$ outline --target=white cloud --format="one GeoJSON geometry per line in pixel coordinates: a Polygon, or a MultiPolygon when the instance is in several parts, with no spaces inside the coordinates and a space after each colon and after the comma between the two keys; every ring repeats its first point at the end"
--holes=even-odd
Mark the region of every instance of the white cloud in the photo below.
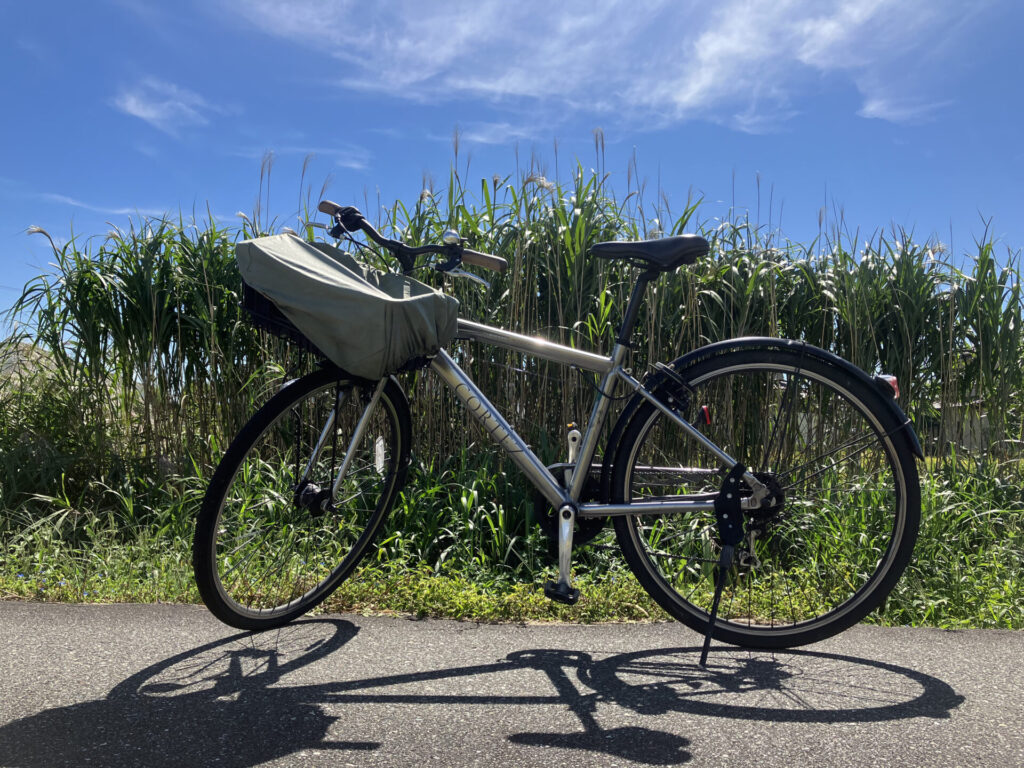
{"type": "Polygon", "coordinates": [[[122,89],[112,102],[116,108],[125,113],[144,120],[160,130],[176,137],[181,129],[205,125],[209,122],[207,115],[220,110],[206,102],[199,94],[171,83],[152,78],[146,78],[133,87],[122,89]]]}
{"type": "Polygon", "coordinates": [[[953,104],[950,100],[931,102],[917,101],[913,99],[887,98],[881,95],[868,97],[857,114],[862,117],[884,120],[897,123],[917,123],[929,120],[940,110],[953,104]]]}
{"type": "Polygon", "coordinates": [[[43,200],[79,208],[104,215],[138,215],[150,217],[161,217],[167,214],[167,210],[139,208],[112,208],[92,205],[62,194],[50,193],[40,193],[35,196],[43,200]]]}
{"type": "Polygon", "coordinates": [[[351,144],[347,144],[336,147],[310,147],[295,145],[276,146],[272,145],[262,149],[243,149],[232,153],[241,157],[256,159],[262,159],[268,151],[276,155],[289,155],[310,156],[326,158],[339,167],[354,170],[364,170],[370,166],[371,154],[366,148],[351,144]]]}
{"type": "Polygon", "coordinates": [[[481,122],[469,124],[460,130],[459,136],[460,142],[482,144],[507,144],[518,140],[531,138],[534,134],[530,127],[514,125],[508,122],[481,122]]]}
{"type": "MultiPolygon", "coordinates": [[[[698,117],[724,123],[742,130],[765,131],[810,108],[823,76],[838,77],[859,90],[863,97],[862,115],[897,121],[920,119],[943,104],[920,89],[940,88],[938,76],[925,71],[918,54],[966,13],[955,0],[718,0],[635,0],[627,5],[609,0],[553,2],[492,0],[441,5],[410,0],[371,5],[350,0],[328,4],[310,0],[243,0],[241,13],[234,5],[234,18],[245,18],[264,32],[330,53],[339,63],[332,75],[340,85],[425,102],[475,96],[522,108],[524,99],[551,121],[567,111],[655,126],[698,117]]],[[[498,122],[480,133],[480,140],[500,135],[498,122]]]]}

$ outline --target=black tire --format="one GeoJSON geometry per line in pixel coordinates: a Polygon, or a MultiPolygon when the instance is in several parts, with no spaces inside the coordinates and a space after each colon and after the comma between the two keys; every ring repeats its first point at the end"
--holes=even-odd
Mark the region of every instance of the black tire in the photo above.
{"type": "Polygon", "coordinates": [[[313,372],[285,386],[252,417],[231,444],[211,479],[197,522],[193,550],[193,567],[200,595],[211,612],[228,625],[248,630],[261,630],[283,625],[318,605],[348,577],[370,547],[406,478],[411,434],[408,401],[396,381],[388,379],[333,504],[325,511],[322,505],[341,466],[351,438],[376,385],[350,378],[338,369],[330,368],[313,372]],[[302,492],[296,491],[322,431],[327,436],[302,492]],[[336,400],[340,403],[333,430],[323,430],[336,400]]]}
{"type": "MultiPolygon", "coordinates": [[[[677,371],[689,386],[688,396],[677,390],[677,401],[688,400],[687,420],[697,421],[708,406],[712,424],[700,426],[701,432],[783,495],[780,507],[744,513],[744,538],[727,578],[713,637],[723,642],[749,647],[784,648],[819,641],[852,626],[881,604],[897,582],[911,556],[920,518],[920,489],[914,456],[896,415],[873,384],[838,367],[806,347],[735,350],[703,359],[698,354],[677,371]],[[756,531],[752,560],[748,535],[756,531]]],[[[720,547],[713,511],[674,516],[615,518],[617,540],[631,569],[645,589],[668,613],[703,635],[707,627],[720,547]]],[[[614,458],[612,500],[655,500],[670,493],[718,493],[725,475],[718,459],[647,401],[633,412],[614,458]]]]}

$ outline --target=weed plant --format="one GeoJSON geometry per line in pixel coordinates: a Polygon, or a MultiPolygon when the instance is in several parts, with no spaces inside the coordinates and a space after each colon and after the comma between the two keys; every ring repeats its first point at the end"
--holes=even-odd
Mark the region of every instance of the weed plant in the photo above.
{"type": "MultiPolygon", "coordinates": [[[[924,521],[914,561],[878,620],[942,626],[1024,627],[1024,564],[1022,303],[1019,256],[984,237],[961,255],[897,229],[862,238],[837,226],[807,244],[792,243],[741,214],[722,221],[702,219],[699,199],[673,214],[663,194],[650,194],[631,165],[623,198],[610,189],[599,154],[596,173],[577,166],[568,180],[546,178],[538,164],[512,176],[473,180],[455,161],[445,188],[380,210],[379,228],[413,245],[438,242],[444,229],[456,228],[472,248],[505,256],[511,267],[485,288],[457,279],[442,287],[458,297],[465,317],[589,349],[608,350],[635,276],[620,264],[588,257],[594,242],[698,232],[712,243],[709,257],[651,285],[630,363],[636,372],[706,343],[745,334],[800,338],[847,358],[870,373],[894,373],[901,383],[900,403],[916,423],[928,456],[923,469],[924,521]]],[[[256,405],[315,362],[246,324],[233,252],[237,240],[283,229],[264,217],[262,203],[238,228],[207,221],[141,219],[125,231],[53,245],[53,267],[30,282],[8,315],[20,331],[0,345],[0,596],[85,600],[195,600],[188,555],[192,521],[214,464],[256,405]]],[[[661,615],[625,572],[607,531],[581,552],[577,567],[589,596],[575,609],[549,606],[535,589],[552,569],[549,543],[537,528],[533,493],[435,379],[423,372],[403,377],[414,409],[414,459],[410,480],[360,577],[343,587],[330,605],[495,618],[647,618],[661,615]]],[[[586,374],[474,344],[458,343],[451,351],[546,462],[564,460],[564,425],[586,419],[593,392],[586,374]]],[[[310,194],[308,189],[295,229],[312,238],[310,194]]],[[[416,276],[441,287],[441,278],[425,270],[416,276]]],[[[378,253],[363,256],[385,267],[378,253]]]]}

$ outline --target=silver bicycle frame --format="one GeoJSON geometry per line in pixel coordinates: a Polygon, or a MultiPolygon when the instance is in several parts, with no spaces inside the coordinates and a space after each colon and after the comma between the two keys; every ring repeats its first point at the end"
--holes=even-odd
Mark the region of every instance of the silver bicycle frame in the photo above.
{"type": "MultiPolygon", "coordinates": [[[[725,467],[733,467],[737,461],[708,439],[678,414],[643,387],[622,365],[628,347],[616,342],[610,355],[606,357],[544,340],[460,319],[456,338],[483,342],[558,363],[602,374],[602,378],[573,469],[568,489],[564,488],[482,392],[444,349],[431,362],[431,367],[450,388],[467,409],[554,508],[572,507],[580,518],[649,514],[658,515],[714,509],[714,502],[706,498],[624,504],[579,503],[616,384],[620,381],[649,401],[681,427],[684,431],[718,458],[725,467]]],[[[744,476],[754,489],[762,485],[748,471],[744,476]]]]}

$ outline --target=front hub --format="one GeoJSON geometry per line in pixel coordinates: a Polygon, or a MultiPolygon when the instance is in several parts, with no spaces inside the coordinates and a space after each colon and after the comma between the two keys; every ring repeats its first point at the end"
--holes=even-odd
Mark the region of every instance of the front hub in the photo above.
{"type": "Polygon", "coordinates": [[[319,485],[310,481],[303,481],[296,490],[293,499],[293,503],[297,509],[306,510],[314,517],[325,513],[332,509],[330,488],[321,489],[319,485]]]}

